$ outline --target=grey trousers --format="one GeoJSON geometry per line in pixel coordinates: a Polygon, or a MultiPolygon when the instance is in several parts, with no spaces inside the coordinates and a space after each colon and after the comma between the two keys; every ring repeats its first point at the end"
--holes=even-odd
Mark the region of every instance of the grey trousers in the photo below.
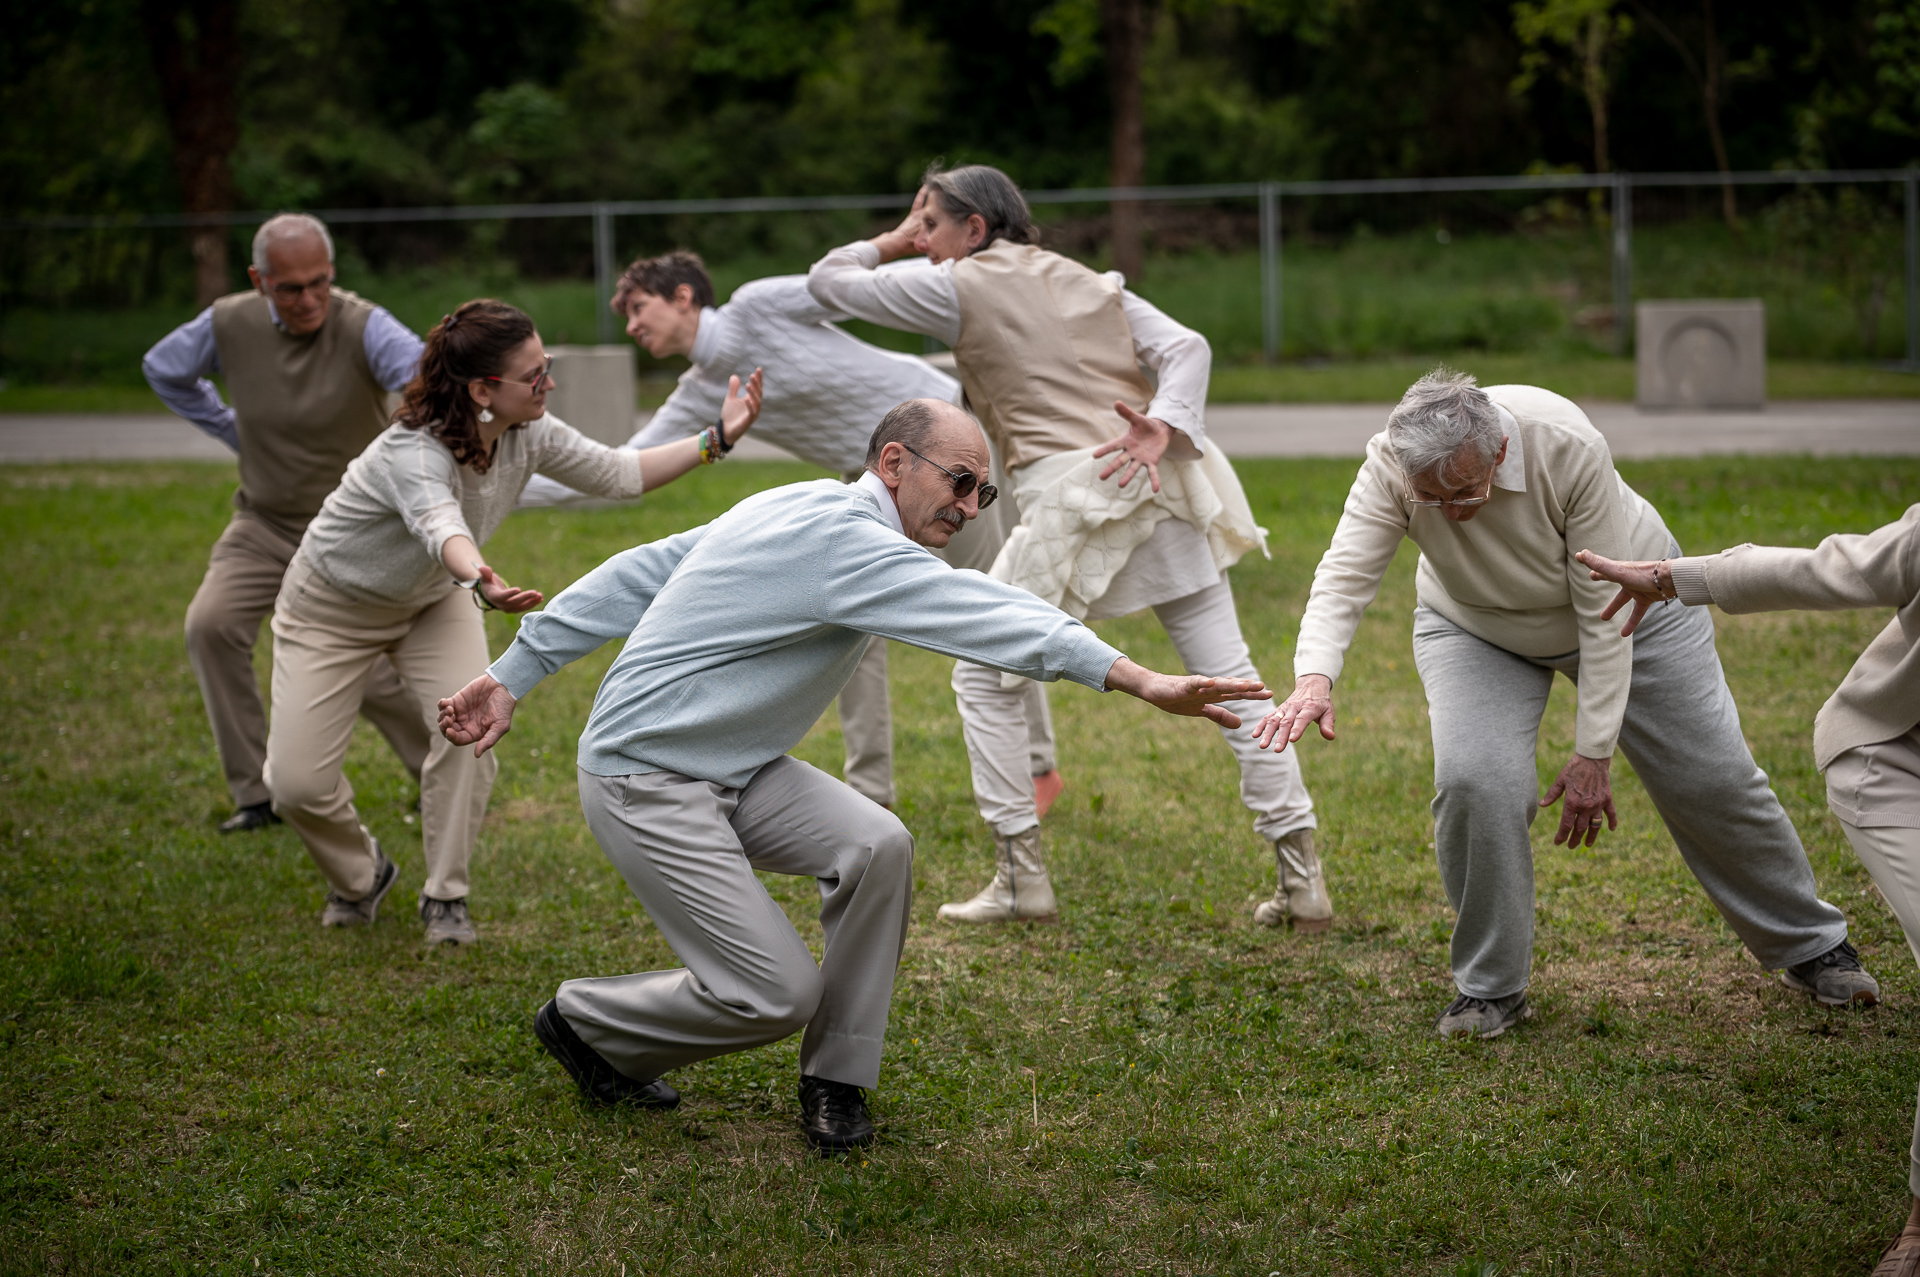
{"type": "MultiPolygon", "coordinates": [[[[1655,607],[1634,636],[1632,683],[1619,741],[1689,867],[1734,932],[1767,969],[1777,969],[1819,956],[1847,937],[1847,922],[1838,909],[1818,897],[1811,867],[1794,829],[1747,747],[1715,649],[1713,621],[1706,608],[1655,607]]],[[[1530,973],[1534,915],[1533,861],[1528,829],[1538,811],[1537,734],[1556,670],[1578,681],[1578,653],[1547,659],[1525,658],[1475,637],[1429,608],[1416,608],[1413,653],[1428,698],[1435,760],[1435,846],[1443,885],[1458,915],[1450,959],[1459,992],[1491,1000],[1525,989],[1530,973]]]]}
{"type": "Polygon", "coordinates": [[[580,1036],[624,1074],[643,1082],[695,1061],[779,1041],[802,1028],[801,1074],[872,1088],[878,1079],[892,989],[911,910],[913,839],[898,819],[828,775],[788,755],[770,762],[739,790],[662,771],[615,777],[578,775],[583,811],[596,838],[685,967],[630,975],[568,980],[557,991],[558,1010],[580,1036]],[[820,964],[755,875],[755,870],[817,878],[826,951],[820,964]]]}
{"type": "MultiPolygon", "coordinates": [[[[238,510],[213,548],[207,572],[185,615],[186,644],[234,803],[240,808],[270,801],[264,775],[268,735],[267,718],[253,664],[253,653],[262,620],[272,611],[298,543],[253,514],[238,510]]],[[[433,738],[414,698],[384,655],[371,665],[357,703],[359,712],[381,731],[414,779],[418,781],[433,738]]]]}

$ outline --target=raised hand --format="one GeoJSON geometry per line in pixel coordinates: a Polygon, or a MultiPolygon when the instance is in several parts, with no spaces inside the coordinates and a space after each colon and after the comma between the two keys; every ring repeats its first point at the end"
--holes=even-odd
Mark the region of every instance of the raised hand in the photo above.
{"type": "Polygon", "coordinates": [[[440,731],[447,739],[457,745],[473,744],[475,756],[479,757],[509,732],[516,702],[506,689],[488,674],[482,674],[450,698],[438,701],[440,731]]]}
{"type": "Polygon", "coordinates": [[[1271,699],[1272,694],[1260,681],[1192,676],[1172,676],[1146,669],[1123,657],[1110,668],[1106,682],[1108,689],[1123,691],[1168,713],[1182,716],[1203,717],[1227,728],[1238,728],[1243,720],[1221,706],[1226,701],[1271,699]]]}
{"type": "Polygon", "coordinates": [[[875,237],[872,241],[880,250],[882,263],[892,261],[915,252],[925,253],[925,249],[921,242],[926,230],[923,215],[929,196],[928,188],[922,186],[916,194],[909,212],[898,227],[875,237]]]}
{"type": "Polygon", "coordinates": [[[728,446],[734,443],[755,423],[762,404],[763,371],[757,366],[743,387],[738,375],[730,376],[728,390],[721,408],[721,426],[728,446]]]}
{"type": "Polygon", "coordinates": [[[499,577],[490,566],[482,564],[477,567],[478,580],[474,588],[484,593],[487,600],[496,608],[504,612],[513,613],[524,612],[538,606],[544,601],[544,597],[539,591],[512,587],[499,577]]]}
{"type": "Polygon", "coordinates": [[[1674,597],[1670,590],[1662,590],[1657,571],[1665,561],[1645,561],[1623,562],[1615,561],[1583,549],[1575,555],[1576,560],[1589,569],[1591,579],[1612,581],[1622,588],[1602,613],[1602,619],[1610,619],[1630,601],[1633,605],[1631,613],[1621,632],[1623,637],[1631,635],[1637,628],[1652,604],[1674,597]]]}
{"type": "Polygon", "coordinates": [[[1158,465],[1172,442],[1172,428],[1162,421],[1146,417],[1122,402],[1115,401],[1114,408],[1129,427],[1126,432],[1096,449],[1093,454],[1096,458],[1117,452],[1117,456],[1101,471],[1099,478],[1103,481],[1124,466],[1125,470],[1118,485],[1124,488],[1143,466],[1148,472],[1152,490],[1157,494],[1160,490],[1158,465]]]}
{"type": "Polygon", "coordinates": [[[1270,748],[1283,753],[1288,746],[1302,738],[1310,724],[1316,725],[1324,740],[1334,740],[1336,712],[1331,697],[1331,680],[1324,675],[1312,674],[1298,678],[1293,695],[1267,715],[1255,729],[1254,740],[1261,749],[1270,748]]]}

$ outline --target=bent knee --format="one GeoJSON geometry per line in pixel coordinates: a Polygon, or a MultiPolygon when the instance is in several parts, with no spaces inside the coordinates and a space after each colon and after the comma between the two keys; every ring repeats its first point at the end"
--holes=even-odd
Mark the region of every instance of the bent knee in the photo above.
{"type": "Polygon", "coordinates": [[[804,970],[785,971],[779,983],[755,990],[748,1017],[765,1027],[770,1041],[786,1037],[804,1028],[816,1013],[824,991],[823,978],[809,960],[804,970]]]}
{"type": "Polygon", "coordinates": [[[1525,816],[1534,810],[1537,800],[1537,777],[1532,770],[1476,769],[1448,769],[1435,772],[1435,807],[1477,812],[1498,812],[1510,809],[1525,816]]]}
{"type": "Polygon", "coordinates": [[[324,771],[276,766],[270,754],[263,777],[277,811],[314,811],[326,809],[336,801],[343,779],[339,770],[324,771]]]}

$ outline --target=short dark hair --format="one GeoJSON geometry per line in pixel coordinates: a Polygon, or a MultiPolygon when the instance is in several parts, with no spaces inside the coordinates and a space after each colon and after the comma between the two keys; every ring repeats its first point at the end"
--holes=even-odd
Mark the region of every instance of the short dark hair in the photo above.
{"type": "Polygon", "coordinates": [[[870,438],[864,463],[869,468],[877,466],[886,444],[896,442],[913,451],[927,451],[940,420],[940,409],[951,406],[940,400],[920,398],[905,401],[890,409],[881,420],[870,438]]]}
{"type": "Polygon", "coordinates": [[[982,251],[1000,237],[1018,244],[1032,244],[1038,241],[1038,231],[1032,222],[1030,210],[1018,186],[1002,171],[989,165],[968,165],[946,170],[937,160],[926,169],[922,184],[934,192],[941,206],[948,214],[963,220],[972,214],[981,216],[986,227],[986,235],[973,252],[982,251]]]}
{"type": "Polygon", "coordinates": [[[705,308],[715,305],[715,294],[712,282],[700,256],[690,250],[675,250],[656,257],[635,260],[623,273],[610,301],[613,311],[625,315],[630,297],[635,293],[643,293],[671,300],[681,284],[689,285],[695,305],[705,308]]]}

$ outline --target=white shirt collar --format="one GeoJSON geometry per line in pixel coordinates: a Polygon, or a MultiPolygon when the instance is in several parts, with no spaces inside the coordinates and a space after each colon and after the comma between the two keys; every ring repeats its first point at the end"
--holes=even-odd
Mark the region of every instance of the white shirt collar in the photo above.
{"type": "Polygon", "coordinates": [[[864,470],[861,476],[852,486],[865,492],[875,500],[884,519],[893,530],[904,537],[904,529],[892,491],[876,473],[870,470],[864,470]]]}
{"type": "Polygon", "coordinates": [[[725,321],[721,311],[713,307],[703,307],[700,314],[695,340],[689,355],[690,363],[699,366],[708,365],[719,352],[723,338],[723,326],[725,321]]]}
{"type": "Polygon", "coordinates": [[[1505,407],[1495,404],[1507,443],[1505,458],[1495,469],[1492,486],[1514,492],[1526,492],[1525,461],[1521,434],[1515,419],[1505,407]]]}

